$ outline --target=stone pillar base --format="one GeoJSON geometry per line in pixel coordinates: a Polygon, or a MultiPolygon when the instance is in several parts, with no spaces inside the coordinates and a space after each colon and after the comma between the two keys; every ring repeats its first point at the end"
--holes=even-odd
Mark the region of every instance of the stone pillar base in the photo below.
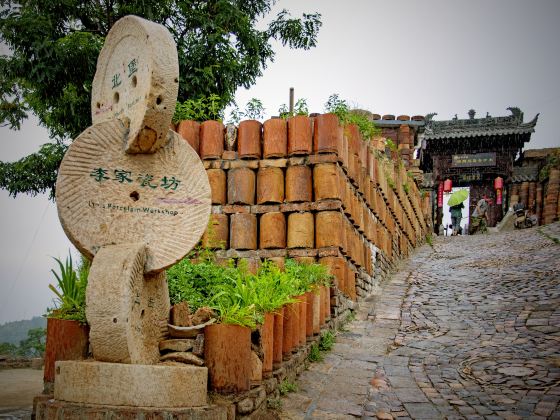
{"type": "Polygon", "coordinates": [[[208,374],[207,367],[155,365],[142,365],[111,363],[92,361],[56,361],[55,374],[54,399],[58,402],[124,407],[169,408],[203,407],[207,405],[207,384],[208,374]]]}

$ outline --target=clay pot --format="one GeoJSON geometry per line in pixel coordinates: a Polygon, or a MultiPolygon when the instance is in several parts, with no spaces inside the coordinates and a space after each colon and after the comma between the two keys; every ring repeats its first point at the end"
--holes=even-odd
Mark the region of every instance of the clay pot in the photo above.
{"type": "Polygon", "coordinates": [[[307,202],[312,201],[312,172],[310,167],[302,165],[296,166],[288,166],[286,170],[286,179],[285,183],[286,199],[287,202],[307,202]]]}
{"type": "Polygon", "coordinates": [[[293,321],[292,319],[294,314],[292,308],[291,304],[284,305],[283,314],[283,330],[282,353],[284,357],[290,355],[293,347],[293,321]]]}
{"type": "Polygon", "coordinates": [[[284,315],[284,308],[279,308],[274,314],[273,344],[273,364],[278,364],[282,362],[283,345],[284,315]]]}
{"type": "Polygon", "coordinates": [[[272,167],[263,167],[258,170],[257,177],[257,204],[282,203],[284,200],[284,176],[282,168],[272,167]]]}
{"type": "Polygon", "coordinates": [[[264,356],[263,363],[263,372],[271,372],[273,367],[274,336],[274,314],[268,312],[264,314],[264,321],[262,327],[261,337],[264,356]]]}
{"type": "Polygon", "coordinates": [[[206,171],[211,188],[212,194],[212,204],[219,204],[221,205],[226,204],[226,175],[224,170],[220,169],[207,169],[206,171]]]}
{"type": "Polygon", "coordinates": [[[315,221],[316,222],[315,231],[316,236],[315,243],[316,248],[331,247],[339,247],[341,242],[341,234],[340,230],[342,226],[342,214],[338,211],[321,211],[316,214],[315,221]]]}
{"type": "Polygon", "coordinates": [[[306,342],[307,320],[307,299],[305,294],[296,297],[299,301],[298,305],[299,309],[299,344],[304,346],[306,342]]]}
{"type": "Polygon", "coordinates": [[[228,204],[248,204],[250,205],[255,203],[255,175],[254,171],[248,168],[235,168],[228,171],[228,204]]]}
{"type": "Polygon", "coordinates": [[[319,259],[319,263],[327,267],[330,273],[335,277],[334,281],[334,285],[338,287],[341,290],[343,290],[344,279],[345,275],[345,263],[344,258],[340,257],[322,257],[319,259]]]}
{"type": "Polygon", "coordinates": [[[224,149],[224,125],[218,121],[211,120],[203,122],[200,126],[200,157],[203,159],[220,159],[224,149]]]}
{"type": "Polygon", "coordinates": [[[54,382],[55,376],[55,362],[66,360],[82,360],[87,358],[89,342],[88,340],[89,334],[89,326],[83,325],[76,321],[51,318],[47,318],[47,329],[44,359],[44,382],[49,383],[54,382]]]}
{"type": "Polygon", "coordinates": [[[287,123],[284,119],[278,118],[265,121],[263,127],[263,158],[267,159],[270,158],[278,158],[285,157],[287,153],[287,135],[288,131],[287,127],[287,123]]]}
{"type": "Polygon", "coordinates": [[[268,260],[275,264],[279,269],[284,270],[285,266],[285,258],[283,257],[269,257],[268,260]]]}
{"type": "Polygon", "coordinates": [[[280,212],[271,212],[263,214],[260,218],[259,241],[259,247],[263,249],[286,248],[286,222],[284,214],[280,212]]]}
{"type": "Polygon", "coordinates": [[[228,247],[229,231],[228,214],[211,214],[210,219],[209,226],[202,236],[202,246],[209,248],[222,248],[227,249],[228,247]]]}
{"type": "Polygon", "coordinates": [[[288,119],[288,155],[301,155],[310,154],[312,151],[312,128],[311,119],[306,116],[298,115],[288,119]]]}
{"type": "Polygon", "coordinates": [[[317,153],[336,153],[341,146],[338,145],[342,143],[343,132],[343,128],[340,126],[338,117],[335,114],[327,113],[315,117],[314,122],[314,132],[313,141],[314,151],[317,153]]]}
{"type": "Polygon", "coordinates": [[[259,121],[253,120],[248,120],[239,122],[238,133],[238,154],[239,158],[260,159],[261,155],[261,137],[262,125],[259,121]]]}
{"type": "Polygon", "coordinates": [[[327,321],[331,319],[331,309],[330,311],[331,305],[331,294],[330,296],[331,288],[328,286],[323,286],[323,287],[325,291],[324,303],[325,307],[325,321],[327,321]]]}
{"type": "Polygon", "coordinates": [[[255,214],[241,213],[231,214],[230,237],[230,248],[241,250],[255,250],[257,247],[257,219],[255,214]]]}
{"type": "Polygon", "coordinates": [[[322,305],[321,304],[320,289],[318,286],[313,292],[312,290],[313,296],[313,335],[320,334],[321,324],[321,309],[322,305]]]}
{"type": "Polygon", "coordinates": [[[183,120],[183,121],[178,122],[176,132],[181,135],[196,152],[198,155],[200,151],[199,149],[200,137],[200,123],[190,120],[183,120]]]}
{"type": "Polygon", "coordinates": [[[300,329],[300,313],[299,302],[295,302],[290,305],[292,313],[291,319],[292,325],[292,352],[299,347],[299,343],[300,335],[299,331],[300,329]]]}
{"type": "Polygon", "coordinates": [[[314,305],[314,293],[310,291],[305,294],[306,314],[306,327],[305,329],[307,338],[313,336],[313,327],[314,305]]]}
{"type": "Polygon", "coordinates": [[[325,289],[323,286],[319,286],[319,297],[320,295],[319,303],[320,307],[319,316],[319,321],[321,327],[325,324],[326,316],[325,306],[324,302],[326,298],[326,294],[325,289]]]}
{"type": "Polygon", "coordinates": [[[314,166],[313,173],[313,184],[315,197],[315,201],[319,201],[325,199],[340,199],[339,188],[338,169],[335,163],[322,163],[314,166]]]}
{"type": "Polygon", "coordinates": [[[359,156],[361,143],[361,136],[358,127],[354,124],[350,124],[344,127],[344,133],[347,139],[348,143],[349,159],[352,156],[359,156]]]}
{"type": "Polygon", "coordinates": [[[220,324],[214,324],[206,327],[204,332],[205,342],[204,348],[205,364],[208,369],[210,388],[215,391],[225,393],[234,393],[248,391],[250,387],[251,367],[251,331],[249,328],[236,325],[220,324]]]}
{"type": "Polygon", "coordinates": [[[302,213],[292,213],[288,215],[287,244],[288,248],[314,248],[314,221],[313,214],[308,212],[304,212],[302,213]]]}

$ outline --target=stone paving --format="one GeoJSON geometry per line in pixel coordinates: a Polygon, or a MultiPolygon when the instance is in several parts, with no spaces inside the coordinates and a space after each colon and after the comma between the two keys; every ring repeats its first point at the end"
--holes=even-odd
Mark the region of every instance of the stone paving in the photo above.
{"type": "Polygon", "coordinates": [[[348,418],[411,419],[560,419],[560,234],[560,223],[544,227],[490,235],[436,238],[432,247],[425,245],[403,264],[385,285],[378,296],[361,304],[356,319],[338,334],[335,346],[323,362],[311,364],[298,380],[299,391],[284,397],[281,419],[344,419],[348,418]]]}

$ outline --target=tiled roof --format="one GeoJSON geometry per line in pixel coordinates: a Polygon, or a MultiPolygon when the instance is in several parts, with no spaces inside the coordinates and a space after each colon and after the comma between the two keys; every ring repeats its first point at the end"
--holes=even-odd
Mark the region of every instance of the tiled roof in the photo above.
{"type": "Polygon", "coordinates": [[[538,180],[539,170],[538,166],[526,166],[522,167],[514,167],[512,174],[512,182],[516,183],[523,182],[532,182],[538,180]]]}
{"type": "Polygon", "coordinates": [[[530,122],[523,123],[523,113],[517,108],[508,108],[512,113],[512,115],[503,117],[489,117],[474,119],[474,111],[472,111],[472,118],[466,119],[455,119],[443,121],[436,121],[429,119],[426,121],[424,137],[426,140],[433,139],[465,138],[470,137],[497,135],[529,134],[534,132],[534,128],[537,122],[539,113],[530,122]]]}

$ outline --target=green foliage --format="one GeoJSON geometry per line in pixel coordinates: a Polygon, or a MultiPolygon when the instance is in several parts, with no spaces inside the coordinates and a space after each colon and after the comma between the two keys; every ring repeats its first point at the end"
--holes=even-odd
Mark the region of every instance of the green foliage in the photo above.
{"type": "Polygon", "coordinates": [[[27,357],[40,357],[44,354],[46,341],[46,329],[42,328],[37,328],[35,329],[30,329],[28,332],[28,337],[20,342],[18,353],[19,355],[27,357]]]}
{"type": "Polygon", "coordinates": [[[433,247],[433,238],[431,234],[429,232],[426,236],[426,242],[429,246],[433,247]]]}
{"type": "MultiPolygon", "coordinates": [[[[214,109],[207,109],[205,113],[214,115],[232,101],[238,87],[250,88],[274,57],[273,40],[291,48],[308,49],[315,46],[321,24],[320,13],[305,14],[300,18],[292,18],[287,10],[282,10],[265,25],[261,23],[270,13],[275,0],[250,0],[240,1],[218,0],[163,0],[155,2],[118,0],[107,2],[68,0],[63,1],[47,0],[16,1],[0,0],[0,40],[10,48],[10,55],[0,56],[0,125],[18,129],[29,113],[37,115],[41,124],[47,127],[53,139],[62,140],[75,137],[91,124],[90,107],[91,86],[99,53],[110,28],[122,16],[133,14],[167,26],[177,45],[180,78],[178,100],[183,107],[187,100],[207,101],[214,94],[217,98],[214,109]]],[[[0,186],[14,195],[24,192],[35,193],[53,189],[55,184],[50,172],[44,175],[27,167],[3,167],[4,175],[9,175],[8,182],[0,176],[0,186]],[[11,180],[15,176],[20,180],[15,189],[11,180]]],[[[196,117],[201,119],[198,103],[186,107],[196,109],[196,117]]],[[[37,154],[36,159],[47,160],[43,155],[37,154]]]]}
{"type": "Polygon", "coordinates": [[[57,296],[56,307],[47,311],[47,316],[62,319],[75,320],[85,324],[87,323],[85,314],[86,298],[86,291],[90,264],[88,260],[82,257],[82,261],[76,270],[74,266],[70,253],[64,263],[57,258],[54,258],[58,265],[59,273],[53,269],[51,270],[57,281],[57,285],[49,284],[49,289],[57,296]]]}
{"type": "Polygon", "coordinates": [[[7,189],[12,196],[16,197],[18,193],[27,193],[34,195],[50,191],[50,198],[53,199],[55,192],[54,187],[56,180],[59,165],[66,150],[66,146],[60,142],[53,144],[45,144],[36,152],[12,163],[0,162],[0,187],[7,189]]]}
{"type": "Polygon", "coordinates": [[[262,322],[264,313],[273,312],[287,303],[293,302],[293,298],[310,290],[317,284],[329,284],[331,277],[324,266],[317,264],[303,264],[287,259],[285,271],[281,270],[274,264],[268,261],[263,262],[256,275],[249,272],[245,260],[240,260],[235,267],[233,260],[226,266],[216,264],[214,256],[209,250],[200,249],[167,270],[170,300],[173,305],[186,300],[193,311],[205,305],[213,308],[218,314],[220,322],[254,327],[256,323],[262,322]]]}
{"type": "Polygon", "coordinates": [[[322,361],[324,357],[323,356],[320,349],[318,344],[314,343],[311,347],[309,353],[306,359],[310,362],[317,362],[322,361]]]}
{"type": "Polygon", "coordinates": [[[247,119],[259,120],[264,118],[265,110],[262,101],[256,98],[252,98],[246,105],[243,115],[244,118],[247,119]]]}
{"type": "Polygon", "coordinates": [[[0,355],[6,355],[13,356],[17,355],[18,350],[18,346],[17,345],[12,343],[11,343],[4,342],[0,343],[0,355]]]}
{"type": "Polygon", "coordinates": [[[410,187],[407,182],[403,183],[403,189],[407,195],[410,191],[410,187]]]}
{"type": "Polygon", "coordinates": [[[298,390],[297,384],[286,379],[280,383],[279,388],[280,395],[285,395],[292,392],[297,392],[298,390]]]}
{"type": "Polygon", "coordinates": [[[331,330],[327,330],[326,332],[322,334],[320,340],[319,345],[319,349],[322,351],[329,351],[333,348],[335,340],[335,336],[333,332],[331,330]]]}
{"type": "Polygon", "coordinates": [[[267,408],[273,410],[280,410],[282,407],[282,400],[279,398],[268,398],[267,401],[267,408]]]}
{"type": "Polygon", "coordinates": [[[19,346],[13,343],[0,343],[0,354],[7,355],[14,357],[42,357],[45,351],[46,335],[46,328],[33,328],[28,330],[26,338],[20,341],[19,346]]]}
{"type": "Polygon", "coordinates": [[[555,152],[547,156],[546,163],[539,171],[539,182],[545,181],[549,176],[550,170],[555,168],[560,170],[560,152],[556,151],[555,152]]]}
{"type": "Polygon", "coordinates": [[[398,149],[396,144],[395,144],[391,138],[387,138],[386,143],[386,145],[391,151],[396,152],[397,152],[398,149]]]}
{"type": "Polygon", "coordinates": [[[357,126],[364,140],[368,140],[381,133],[380,130],[376,127],[374,123],[368,119],[368,117],[361,112],[354,112],[349,107],[346,101],[340,98],[338,94],[334,94],[329,97],[325,106],[325,111],[327,112],[334,113],[342,124],[347,125],[353,124],[357,126]]]}
{"type": "Polygon", "coordinates": [[[395,181],[392,178],[392,177],[387,174],[386,175],[387,183],[392,190],[396,191],[396,189],[397,189],[395,181]]]}
{"type": "Polygon", "coordinates": [[[309,115],[309,111],[306,98],[300,98],[294,105],[294,110],[295,111],[291,112],[285,103],[281,105],[278,111],[280,118],[287,119],[296,115],[307,116],[309,115]]]}
{"type": "Polygon", "coordinates": [[[176,104],[175,113],[173,117],[173,122],[176,123],[182,120],[192,120],[201,122],[208,120],[223,120],[223,111],[221,103],[221,99],[218,95],[212,94],[207,97],[202,97],[195,99],[188,99],[181,103],[179,100],[176,104]]]}

